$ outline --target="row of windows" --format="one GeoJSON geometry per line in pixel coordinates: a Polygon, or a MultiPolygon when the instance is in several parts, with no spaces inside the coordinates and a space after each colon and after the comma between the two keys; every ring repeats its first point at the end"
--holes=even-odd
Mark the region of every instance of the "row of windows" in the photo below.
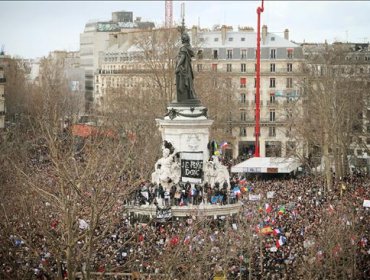
{"type": "Polygon", "coordinates": [[[352,60],[353,56],[356,61],[362,60],[363,57],[365,61],[370,61],[370,56],[355,56],[355,58],[352,54],[352,56],[346,56],[345,59],[348,60],[352,60]]]}
{"type": "MultiPolygon", "coordinates": [[[[268,99],[266,104],[272,105],[273,104],[277,104],[277,101],[274,93],[271,93],[269,99],[268,99]]],[[[242,93],[240,96],[239,102],[242,104],[246,104],[247,102],[247,97],[245,93],[242,93]]],[[[298,98],[289,96],[284,98],[284,102],[289,103],[291,103],[297,100],[297,99],[298,98]]],[[[254,93],[254,105],[256,102],[256,96],[254,93]]],[[[263,104],[263,100],[260,100],[261,103],[259,104],[261,105],[263,104]]],[[[282,99],[281,101],[283,101],[282,99]]],[[[252,106],[252,103],[251,104],[252,106]]]]}
{"type": "MultiPolygon", "coordinates": [[[[271,122],[275,122],[276,120],[276,114],[275,109],[271,109],[269,112],[269,121],[271,122]]],[[[243,110],[243,111],[240,112],[240,120],[242,121],[246,121],[247,119],[247,112],[243,110]]],[[[254,115],[254,121],[255,119],[255,113],[254,115]]]]}
{"type": "Polygon", "coordinates": [[[341,74],[356,74],[354,73],[361,74],[370,73],[370,68],[369,66],[366,72],[366,68],[359,66],[361,67],[356,66],[352,67],[347,65],[346,66],[338,67],[332,67],[328,68],[324,66],[320,65],[315,65],[313,66],[312,67],[312,72],[318,75],[322,76],[326,74],[330,74],[334,75],[341,74]]]}
{"type": "MultiPolygon", "coordinates": [[[[293,88],[293,78],[289,77],[290,78],[286,78],[286,88],[293,88]]],[[[246,88],[247,83],[247,79],[243,77],[241,78],[240,79],[240,88],[246,88]]],[[[277,84],[276,82],[276,78],[270,78],[269,87],[272,88],[276,88],[277,84]]],[[[257,80],[258,79],[254,78],[254,88],[256,88],[257,80]]]]}
{"type": "MultiPolygon", "coordinates": [[[[291,59],[293,59],[294,50],[291,48],[287,49],[286,50],[286,58],[291,59]]],[[[270,49],[269,58],[272,59],[276,59],[277,50],[275,49],[270,49]]],[[[226,49],[226,59],[233,59],[233,51],[232,49],[228,49],[227,51],[226,49]]],[[[246,49],[242,49],[240,52],[241,59],[246,59],[247,57],[247,51],[246,49]]],[[[213,59],[219,59],[219,50],[214,49],[212,53],[213,55],[212,54],[213,59]]],[[[204,55],[203,54],[203,50],[198,50],[198,51],[197,55],[198,59],[203,59],[204,55]]],[[[257,56],[257,50],[255,50],[254,53],[254,58],[258,57],[257,56]]]]}
{"type": "MultiPolygon", "coordinates": [[[[242,93],[241,95],[240,93],[240,103],[241,103],[245,104],[247,100],[246,95],[247,97],[246,93],[242,93]]],[[[276,94],[272,93],[270,95],[269,103],[272,104],[276,103],[275,95],[276,94]]],[[[254,104],[256,101],[256,94],[254,94],[254,104]]]]}
{"type": "MultiPolygon", "coordinates": [[[[269,126],[269,132],[268,136],[271,137],[276,137],[276,127],[271,126],[270,128],[269,126]]],[[[240,136],[245,137],[247,136],[247,128],[243,127],[240,127],[240,136]]]]}
{"type": "MultiPolygon", "coordinates": [[[[293,71],[293,67],[292,63],[287,63],[286,72],[291,72],[293,71]]],[[[247,66],[246,68],[246,63],[242,63],[241,65],[240,63],[240,72],[246,72],[247,66]]],[[[274,73],[275,71],[276,73],[276,67],[275,63],[271,63],[270,66],[270,72],[274,73]]],[[[226,72],[232,72],[232,64],[226,64],[226,72]]],[[[212,64],[212,69],[215,71],[217,71],[217,64],[212,64]]],[[[198,65],[197,70],[198,68],[198,71],[202,70],[202,68],[201,66],[199,67],[199,65],[201,65],[203,64],[196,64],[198,65]]],[[[255,72],[257,69],[257,64],[255,64],[255,72]]]]}
{"type": "MultiPolygon", "coordinates": [[[[231,42],[235,39],[233,37],[229,37],[228,40],[229,41],[231,42]]],[[[214,39],[214,42],[218,42],[219,40],[218,36],[217,38],[216,36],[214,39]]],[[[241,37],[241,41],[245,41],[245,37],[241,37]]]]}

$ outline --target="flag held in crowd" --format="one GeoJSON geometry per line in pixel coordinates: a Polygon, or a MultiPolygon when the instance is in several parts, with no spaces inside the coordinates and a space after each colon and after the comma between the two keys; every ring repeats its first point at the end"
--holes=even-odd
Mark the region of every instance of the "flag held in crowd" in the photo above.
{"type": "Polygon", "coordinates": [[[273,231],[271,227],[272,226],[266,226],[264,227],[259,231],[263,234],[266,235],[273,233],[273,231]]]}
{"type": "Polygon", "coordinates": [[[279,240],[276,241],[276,247],[279,248],[286,243],[286,237],[282,236],[280,236],[279,240]]]}
{"type": "Polygon", "coordinates": [[[282,232],[279,228],[275,228],[273,231],[273,233],[276,237],[277,236],[282,234],[282,232]]]}
{"type": "Polygon", "coordinates": [[[271,213],[272,209],[272,206],[270,204],[266,203],[265,206],[266,213],[271,213]]]}
{"type": "Polygon", "coordinates": [[[222,142],[220,146],[222,150],[223,149],[224,149],[228,147],[228,143],[225,141],[223,142],[222,142]]]}
{"type": "Polygon", "coordinates": [[[286,212],[285,207],[286,206],[281,206],[278,211],[278,214],[281,215],[285,214],[285,210],[286,212]]]}

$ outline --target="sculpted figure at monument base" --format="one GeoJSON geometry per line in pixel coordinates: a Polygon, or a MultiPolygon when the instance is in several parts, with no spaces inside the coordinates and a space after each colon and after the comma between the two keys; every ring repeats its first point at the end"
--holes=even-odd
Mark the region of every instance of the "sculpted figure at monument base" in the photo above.
{"type": "Polygon", "coordinates": [[[230,186],[230,178],[229,173],[226,166],[222,165],[218,158],[219,157],[213,157],[212,161],[208,161],[205,165],[204,170],[204,180],[210,184],[212,188],[213,188],[216,183],[218,183],[222,185],[226,182],[229,188],[230,186]]]}
{"type": "Polygon", "coordinates": [[[169,192],[172,186],[180,181],[181,171],[180,166],[175,149],[171,146],[165,147],[169,144],[166,141],[162,148],[163,152],[163,157],[158,160],[155,165],[155,170],[152,174],[152,182],[158,185],[161,184],[165,191],[169,192]]]}

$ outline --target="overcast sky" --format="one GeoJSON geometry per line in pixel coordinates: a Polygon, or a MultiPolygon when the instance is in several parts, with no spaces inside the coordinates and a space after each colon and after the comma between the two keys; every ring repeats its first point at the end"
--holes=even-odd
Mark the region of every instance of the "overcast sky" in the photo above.
{"type": "MultiPolygon", "coordinates": [[[[150,20],[159,25],[164,23],[164,1],[49,1],[0,1],[0,47],[4,44],[6,53],[20,56],[24,58],[32,58],[44,56],[53,50],[62,50],[75,51],[79,49],[79,36],[87,22],[94,19],[105,20],[111,19],[111,12],[120,10],[133,11],[135,17],[142,17],[142,20],[150,20]]],[[[335,41],[370,42],[370,2],[364,1],[265,1],[265,10],[262,14],[262,24],[267,24],[269,32],[280,32],[281,37],[285,27],[290,30],[290,39],[299,42],[324,42],[325,38],[330,43],[335,41]]],[[[256,27],[257,22],[256,9],[262,1],[174,1],[173,6],[174,21],[180,22],[180,4],[185,2],[186,24],[189,27],[200,22],[200,26],[211,28],[216,24],[223,24],[232,25],[235,29],[239,25],[256,27]]]]}

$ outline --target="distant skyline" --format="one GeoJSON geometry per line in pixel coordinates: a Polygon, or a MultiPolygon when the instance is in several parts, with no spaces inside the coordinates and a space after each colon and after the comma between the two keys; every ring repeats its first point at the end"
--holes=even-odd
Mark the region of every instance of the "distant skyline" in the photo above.
{"type": "MultiPolygon", "coordinates": [[[[45,56],[51,51],[56,50],[79,51],[80,34],[84,31],[85,24],[92,20],[110,20],[112,12],[124,10],[133,12],[134,18],[141,17],[143,21],[152,21],[157,25],[164,25],[165,9],[165,1],[22,1],[0,1],[0,47],[4,45],[6,54],[28,58],[33,58],[45,56]]],[[[265,1],[265,10],[262,14],[262,24],[268,25],[268,31],[283,36],[284,29],[288,28],[290,32],[290,40],[300,43],[304,42],[323,42],[327,40],[330,44],[334,41],[370,42],[370,2],[360,1],[265,1]]],[[[180,23],[180,3],[185,2],[185,20],[188,27],[199,24],[203,28],[211,28],[215,25],[229,24],[235,28],[239,26],[252,26],[256,31],[256,23],[257,19],[256,10],[262,1],[173,1],[173,17],[176,23],[180,23]]]]}

